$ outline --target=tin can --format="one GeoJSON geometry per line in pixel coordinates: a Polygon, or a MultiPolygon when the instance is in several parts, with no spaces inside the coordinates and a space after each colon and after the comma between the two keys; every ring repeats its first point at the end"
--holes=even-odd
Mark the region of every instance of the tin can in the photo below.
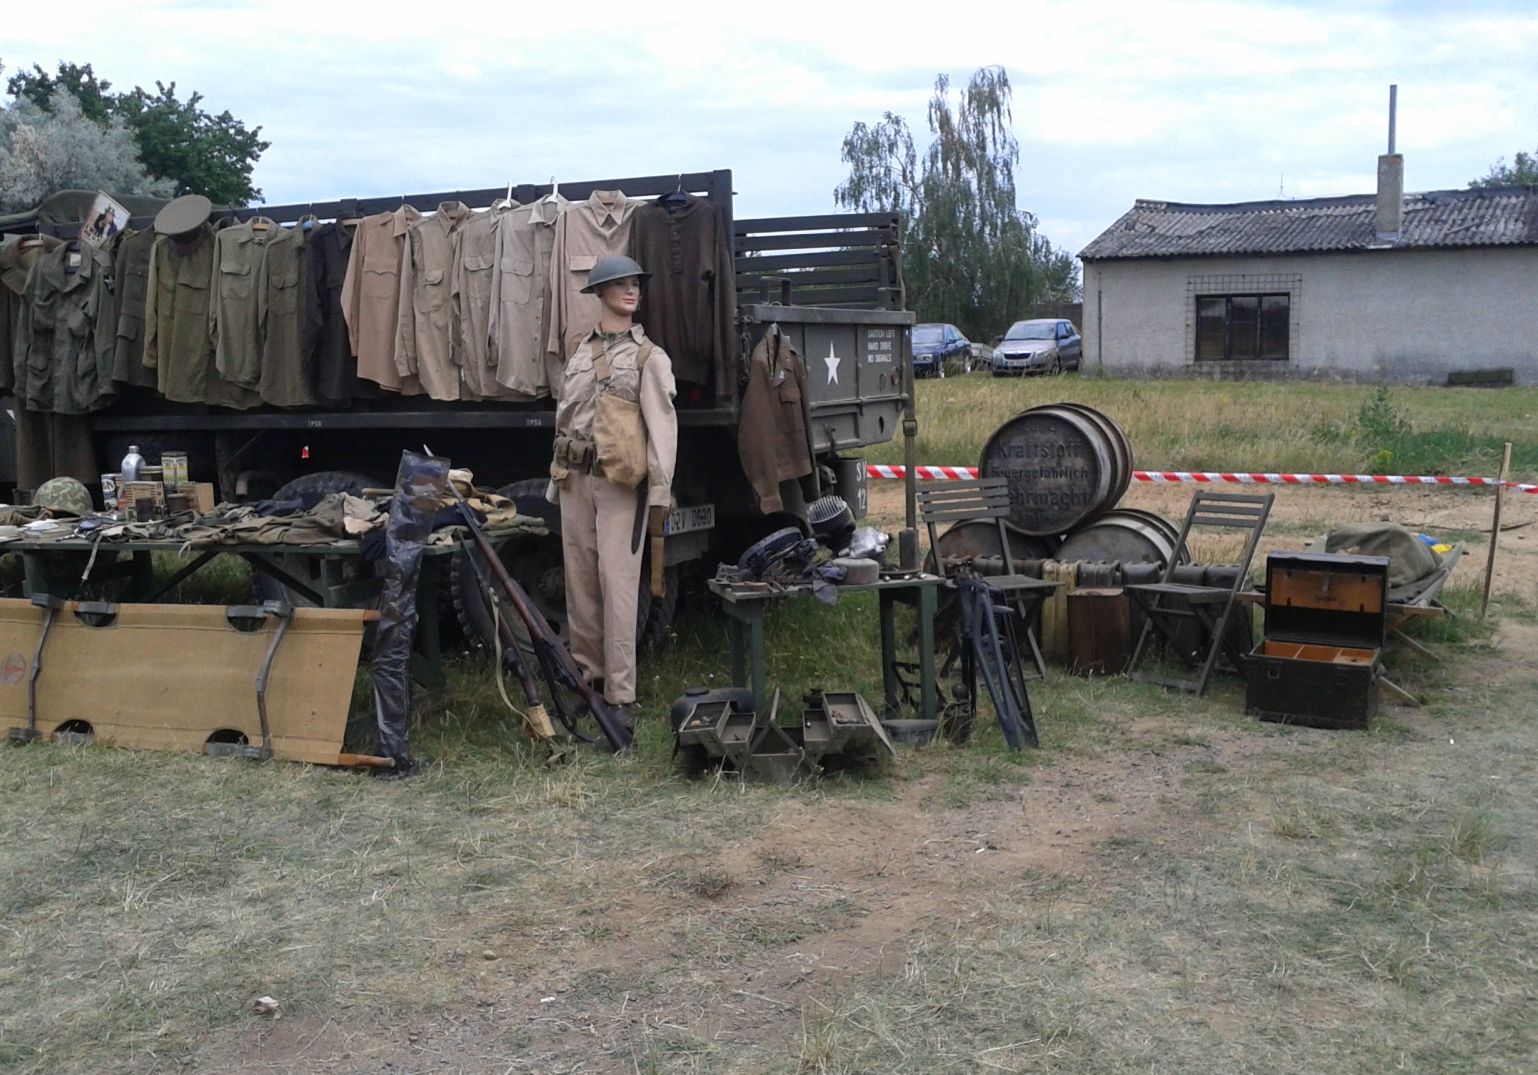
{"type": "Polygon", "coordinates": [[[104,510],[110,512],[117,510],[119,503],[118,492],[121,481],[121,473],[102,473],[101,478],[101,486],[104,510]]]}
{"type": "Polygon", "coordinates": [[[188,482],[188,458],[187,453],[179,451],[163,452],[161,457],[163,474],[162,480],[167,486],[178,487],[188,482]]]}

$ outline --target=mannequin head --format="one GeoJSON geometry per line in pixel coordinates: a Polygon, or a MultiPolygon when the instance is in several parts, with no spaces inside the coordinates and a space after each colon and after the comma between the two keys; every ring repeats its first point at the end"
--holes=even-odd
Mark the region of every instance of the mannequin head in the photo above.
{"type": "Polygon", "coordinates": [[[598,296],[603,306],[602,327],[608,331],[621,331],[631,326],[638,306],[641,289],[640,278],[636,276],[627,276],[604,283],[597,288],[598,296]]]}

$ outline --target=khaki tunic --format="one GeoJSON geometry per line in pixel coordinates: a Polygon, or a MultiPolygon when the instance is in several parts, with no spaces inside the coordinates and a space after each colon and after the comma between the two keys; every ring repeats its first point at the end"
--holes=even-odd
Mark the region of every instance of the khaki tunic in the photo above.
{"type": "Polygon", "coordinates": [[[582,294],[589,271],[604,256],[629,254],[634,210],[642,203],[617,191],[594,191],[587,200],[570,204],[557,225],[550,270],[551,323],[545,350],[565,359],[599,322],[604,308],[596,294],[582,294]]]}
{"type": "Polygon", "coordinates": [[[551,329],[550,270],[557,224],[568,203],[556,194],[506,212],[499,219],[496,232],[497,259],[493,272],[489,333],[497,383],[534,398],[550,395],[559,388],[561,372],[559,357],[545,350],[551,329]]]}
{"type": "Polygon", "coordinates": [[[303,302],[306,236],[301,227],[277,229],[268,240],[258,274],[257,309],[261,332],[259,391],[263,402],[274,406],[302,406],[316,403],[305,355],[305,312],[303,302]]]}
{"type": "Polygon", "coordinates": [[[600,387],[595,358],[606,351],[613,369],[608,389],[638,404],[646,430],[648,475],[646,505],[669,507],[677,450],[677,420],[673,402],[676,392],[669,356],[655,344],[643,370],[638,368],[639,348],[645,337],[639,324],[609,342],[599,330],[590,331],[567,360],[555,421],[555,432],[591,441],[600,387]]]}
{"type": "Polygon", "coordinates": [[[421,394],[421,385],[415,376],[402,377],[397,369],[395,353],[399,314],[401,266],[408,226],[422,217],[419,212],[407,204],[394,211],[366,217],[358,224],[351,247],[341,299],[352,351],[357,356],[358,376],[377,384],[383,389],[405,395],[421,394]]]}
{"type": "Polygon", "coordinates": [[[451,292],[455,234],[471,219],[472,211],[461,202],[442,202],[434,214],[409,226],[401,268],[395,363],[402,379],[416,374],[428,395],[437,400],[458,400],[462,395],[451,292]]]}

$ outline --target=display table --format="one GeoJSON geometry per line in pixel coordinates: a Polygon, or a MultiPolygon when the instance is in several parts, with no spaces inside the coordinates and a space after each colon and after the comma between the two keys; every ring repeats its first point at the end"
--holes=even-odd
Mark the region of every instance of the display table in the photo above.
{"type": "MultiPolygon", "coordinates": [[[[882,716],[890,720],[898,715],[903,701],[903,688],[896,669],[897,643],[894,609],[900,603],[916,609],[918,623],[918,663],[922,718],[938,720],[940,700],[937,687],[934,621],[939,591],[948,581],[938,575],[918,574],[907,577],[883,579],[873,584],[838,586],[840,596],[870,592],[878,593],[882,670],[885,704],[882,716]]],[[[733,584],[712,579],[707,585],[720,600],[730,629],[733,686],[752,688],[756,705],[768,705],[764,623],[769,604],[787,598],[812,596],[811,586],[773,587],[762,584],[733,584]]]]}
{"type": "MultiPolygon", "coordinates": [[[[64,598],[74,597],[85,562],[94,553],[98,559],[91,572],[93,578],[126,571],[129,580],[121,601],[153,604],[223,554],[236,555],[248,563],[254,573],[268,576],[314,606],[324,608],[366,608],[378,597],[384,582],[363,559],[358,541],[339,541],[322,544],[224,544],[192,547],[173,540],[92,541],[83,537],[52,540],[22,539],[0,544],[0,555],[11,552],[21,557],[24,567],[24,594],[48,593],[64,598]],[[167,578],[155,581],[152,554],[159,552],[191,559],[167,578]],[[304,565],[306,579],[294,572],[304,565]]],[[[432,694],[441,693],[446,685],[441,663],[439,565],[425,562],[419,576],[417,595],[418,624],[413,657],[413,677],[432,694]]],[[[454,553],[458,545],[427,545],[423,549],[424,561],[454,553]]]]}

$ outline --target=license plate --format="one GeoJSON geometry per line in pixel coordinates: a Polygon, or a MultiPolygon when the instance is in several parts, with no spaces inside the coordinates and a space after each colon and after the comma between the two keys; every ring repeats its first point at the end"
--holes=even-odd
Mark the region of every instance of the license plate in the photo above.
{"type": "Polygon", "coordinates": [[[669,512],[664,521],[664,534],[669,535],[712,529],[715,523],[715,510],[713,504],[678,507],[669,512]]]}

